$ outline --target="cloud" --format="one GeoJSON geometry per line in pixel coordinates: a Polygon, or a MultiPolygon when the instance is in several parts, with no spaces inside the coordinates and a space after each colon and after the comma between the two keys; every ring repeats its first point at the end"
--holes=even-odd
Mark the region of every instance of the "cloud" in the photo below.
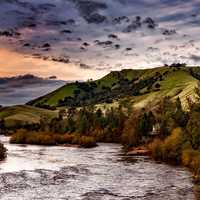
{"type": "Polygon", "coordinates": [[[198,55],[192,54],[190,57],[190,59],[194,61],[199,63],[200,61],[200,55],[198,55]]]}
{"type": "Polygon", "coordinates": [[[181,58],[188,57],[189,61],[193,62],[195,58],[186,56],[192,54],[196,54],[200,39],[199,31],[200,11],[199,13],[200,3],[196,0],[187,1],[183,0],[94,0],[61,0],[57,1],[43,0],[11,0],[7,1],[3,0],[0,3],[0,44],[1,48],[15,52],[19,52],[20,58],[16,58],[6,63],[8,56],[1,56],[0,63],[2,67],[0,69],[0,75],[9,75],[29,73],[47,75],[56,74],[56,76],[67,79],[80,79],[98,78],[107,73],[120,63],[122,67],[138,68],[139,67],[155,67],[163,64],[163,60],[175,60],[177,53],[181,58]],[[189,43],[190,39],[195,41],[193,46],[189,43]],[[164,52],[171,52],[165,56],[164,52]],[[132,51],[125,51],[130,48],[132,51]],[[104,63],[100,66],[99,67],[99,63],[104,63]]]}
{"type": "Polygon", "coordinates": [[[4,78],[0,78],[0,97],[1,95],[0,101],[0,105],[8,106],[9,105],[23,104],[33,99],[43,95],[56,89],[64,85],[66,82],[64,81],[48,79],[41,78],[33,75],[27,74],[27,75],[12,77],[4,78]]]}

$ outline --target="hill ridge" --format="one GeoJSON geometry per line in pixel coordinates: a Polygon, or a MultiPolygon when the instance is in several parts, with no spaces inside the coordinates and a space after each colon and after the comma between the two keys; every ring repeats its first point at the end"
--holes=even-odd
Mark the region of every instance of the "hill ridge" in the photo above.
{"type": "Polygon", "coordinates": [[[200,79],[200,67],[194,67],[178,66],[173,66],[161,67],[149,69],[124,69],[120,71],[113,71],[108,74],[100,79],[92,81],[82,82],[76,82],[67,84],[49,94],[43,96],[27,103],[29,105],[46,108],[57,107],[63,106],[70,107],[75,106],[75,107],[99,104],[106,103],[111,103],[125,97],[131,97],[136,103],[136,105],[139,105],[137,101],[142,97],[142,101],[146,101],[154,96],[153,94],[157,94],[159,97],[166,96],[171,96],[172,98],[176,96],[181,96],[182,102],[188,93],[192,93],[192,91],[200,79]]]}

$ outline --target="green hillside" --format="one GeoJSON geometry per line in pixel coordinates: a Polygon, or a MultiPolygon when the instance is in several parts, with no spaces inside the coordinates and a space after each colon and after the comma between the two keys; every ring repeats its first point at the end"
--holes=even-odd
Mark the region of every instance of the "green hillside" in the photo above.
{"type": "Polygon", "coordinates": [[[0,119],[4,119],[5,121],[6,126],[9,127],[16,126],[16,124],[22,125],[23,124],[32,124],[37,123],[39,122],[41,117],[44,116],[48,118],[49,119],[51,119],[57,116],[57,112],[39,108],[34,107],[26,105],[19,105],[21,106],[17,106],[5,107],[0,109],[0,119]]]}
{"type": "Polygon", "coordinates": [[[71,83],[64,86],[49,94],[32,101],[27,104],[38,107],[51,107],[53,106],[58,107],[67,106],[65,107],[74,106],[82,106],[94,104],[109,104],[116,103],[120,99],[128,97],[133,101],[136,106],[142,106],[152,100],[157,99],[164,96],[169,96],[172,98],[179,96],[183,104],[185,104],[185,101],[188,96],[192,96],[193,90],[197,83],[200,79],[200,67],[187,67],[178,65],[180,66],[172,66],[149,69],[140,70],[136,70],[128,69],[120,71],[114,71],[110,73],[104,77],[96,81],[80,82],[71,83]]]}

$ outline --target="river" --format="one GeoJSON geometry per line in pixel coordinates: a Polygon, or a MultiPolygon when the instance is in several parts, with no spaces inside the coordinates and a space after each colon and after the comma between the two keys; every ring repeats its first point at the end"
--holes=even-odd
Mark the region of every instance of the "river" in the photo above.
{"type": "Polygon", "coordinates": [[[8,150],[8,156],[6,160],[0,163],[0,199],[3,200],[194,200],[193,185],[191,175],[186,169],[179,167],[175,167],[155,162],[147,157],[126,157],[123,153],[119,144],[101,144],[97,147],[92,149],[84,149],[72,147],[64,147],[58,146],[54,147],[13,145],[8,143],[8,138],[0,136],[0,140],[4,143],[8,150]]]}

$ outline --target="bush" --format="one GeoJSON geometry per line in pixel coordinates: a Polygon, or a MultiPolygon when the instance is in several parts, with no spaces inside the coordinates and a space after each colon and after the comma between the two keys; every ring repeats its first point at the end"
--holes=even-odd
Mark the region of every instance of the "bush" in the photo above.
{"type": "Polygon", "coordinates": [[[35,144],[44,145],[51,146],[52,145],[56,145],[56,143],[55,138],[51,135],[43,133],[39,134],[36,136],[36,139],[35,144]]]}
{"type": "Polygon", "coordinates": [[[200,119],[199,121],[200,117],[200,112],[194,112],[190,114],[190,118],[188,122],[186,127],[188,138],[193,149],[198,149],[200,146],[200,119]]]}
{"type": "Polygon", "coordinates": [[[171,132],[173,133],[164,140],[156,139],[150,144],[149,145],[149,149],[151,150],[152,154],[152,155],[155,159],[164,161],[176,163],[181,163],[182,149],[184,143],[183,138],[184,138],[182,129],[180,128],[176,128],[171,132]]]}
{"type": "Polygon", "coordinates": [[[17,132],[11,136],[10,141],[10,143],[14,143],[18,144],[18,143],[22,144],[26,144],[26,137],[27,133],[26,130],[22,129],[18,129],[20,130],[17,130],[17,132]]]}
{"type": "Polygon", "coordinates": [[[128,147],[137,146],[138,146],[141,141],[141,134],[139,129],[140,129],[139,125],[140,119],[140,111],[136,110],[131,114],[131,115],[127,121],[125,123],[124,130],[123,128],[122,140],[123,144],[128,147]]]}
{"type": "Polygon", "coordinates": [[[79,145],[82,147],[87,148],[91,148],[97,146],[95,139],[92,137],[87,136],[83,136],[81,137],[80,137],[79,141],[79,145]]]}
{"type": "Polygon", "coordinates": [[[6,153],[7,149],[5,148],[3,144],[0,143],[0,161],[6,158],[6,153]]]}
{"type": "Polygon", "coordinates": [[[11,136],[10,143],[23,144],[41,145],[55,145],[56,143],[55,139],[51,133],[43,132],[37,132],[31,131],[33,132],[27,132],[26,130],[20,129],[21,130],[17,130],[17,132],[11,136]]]}
{"type": "Polygon", "coordinates": [[[183,150],[181,160],[182,160],[182,164],[187,167],[189,167],[192,161],[193,157],[196,157],[197,151],[196,151],[192,149],[185,149],[187,150],[183,150]]]}
{"type": "Polygon", "coordinates": [[[63,135],[58,134],[54,135],[54,137],[56,141],[57,144],[72,144],[73,138],[74,140],[74,135],[70,134],[67,134],[67,133],[63,135]]]}
{"type": "Polygon", "coordinates": [[[35,131],[30,132],[26,132],[26,131],[21,129],[11,136],[10,143],[22,144],[41,145],[49,145],[47,146],[62,144],[76,144],[82,146],[80,147],[88,148],[95,147],[96,145],[96,141],[93,137],[85,136],[81,136],[77,134],[56,134],[48,132],[33,132],[35,131]]]}
{"type": "Polygon", "coordinates": [[[200,151],[196,150],[194,150],[190,148],[191,149],[187,149],[183,151],[182,156],[182,164],[187,167],[188,167],[192,170],[194,174],[196,179],[200,180],[200,151]]]}
{"type": "Polygon", "coordinates": [[[162,147],[163,141],[159,139],[155,138],[157,139],[152,140],[154,141],[148,145],[149,150],[150,150],[152,155],[154,159],[158,160],[162,160],[162,147]]]}
{"type": "Polygon", "coordinates": [[[179,163],[181,162],[181,158],[183,142],[183,138],[184,138],[182,129],[180,128],[175,128],[172,132],[172,134],[165,139],[163,144],[162,146],[162,150],[163,160],[170,161],[174,162],[179,163]]]}

